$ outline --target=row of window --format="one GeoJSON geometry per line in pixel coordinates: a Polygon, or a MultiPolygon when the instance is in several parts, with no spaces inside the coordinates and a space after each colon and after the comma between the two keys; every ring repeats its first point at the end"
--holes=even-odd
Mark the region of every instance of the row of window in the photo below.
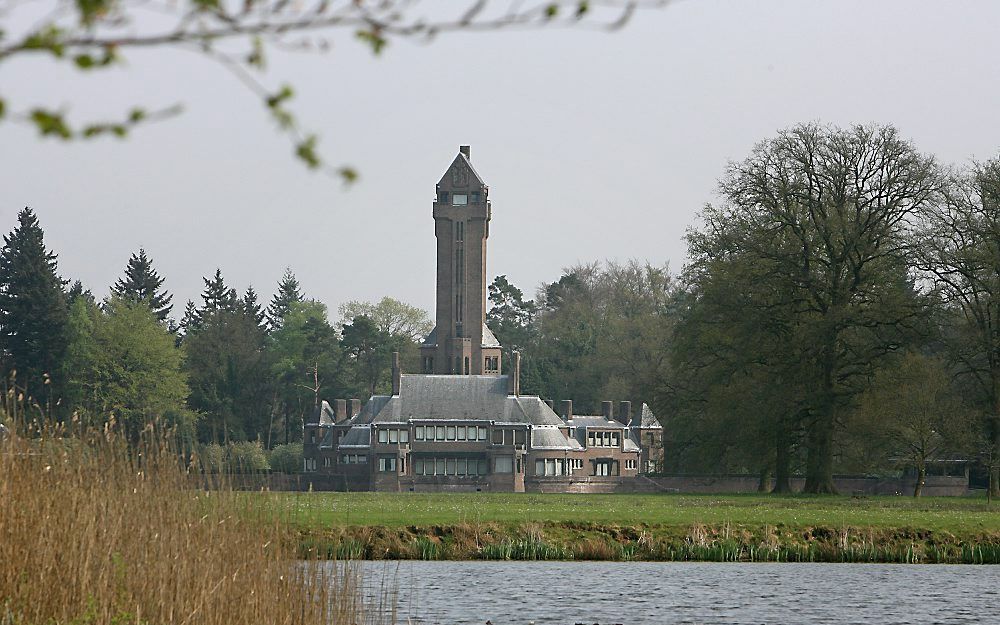
{"type": "Polygon", "coordinates": [[[619,432],[614,432],[588,431],[587,435],[588,447],[619,447],[619,432]]]}
{"type": "Polygon", "coordinates": [[[443,475],[448,476],[475,476],[488,474],[488,463],[487,459],[467,458],[449,458],[416,458],[413,462],[414,475],[425,476],[443,475]]]}
{"type": "Polygon", "coordinates": [[[498,373],[500,368],[499,361],[499,356],[490,356],[485,358],[484,369],[486,373],[498,373]]]}
{"type": "Polygon", "coordinates": [[[378,429],[378,442],[382,444],[409,443],[409,429],[378,429]]]}
{"type": "Polygon", "coordinates": [[[414,439],[420,441],[487,441],[487,428],[479,426],[440,426],[416,426],[414,439]]]}
{"type": "Polygon", "coordinates": [[[341,464],[366,464],[368,461],[368,456],[365,454],[342,454],[340,459],[341,464]]]}
{"type": "Polygon", "coordinates": [[[398,467],[398,472],[401,474],[405,474],[405,457],[399,458],[395,456],[378,456],[378,471],[383,472],[396,472],[398,467]]]}

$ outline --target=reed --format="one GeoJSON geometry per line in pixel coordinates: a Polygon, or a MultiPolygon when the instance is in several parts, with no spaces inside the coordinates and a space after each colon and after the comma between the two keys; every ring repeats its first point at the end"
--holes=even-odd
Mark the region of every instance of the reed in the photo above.
{"type": "Polygon", "coordinates": [[[375,622],[389,617],[366,610],[360,591],[360,569],[350,565],[322,565],[298,560],[299,539],[286,529],[288,523],[223,487],[210,491],[193,488],[192,467],[181,460],[168,435],[146,430],[140,443],[127,444],[110,430],[67,435],[66,430],[49,430],[26,437],[10,436],[0,443],[0,622],[12,625],[124,625],[128,624],[185,625],[229,625],[236,623],[316,625],[375,622]]]}

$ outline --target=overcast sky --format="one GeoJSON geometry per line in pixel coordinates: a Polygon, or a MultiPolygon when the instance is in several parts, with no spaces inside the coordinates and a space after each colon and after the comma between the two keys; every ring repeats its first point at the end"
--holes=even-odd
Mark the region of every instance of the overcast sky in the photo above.
{"type": "Polygon", "coordinates": [[[375,300],[387,294],[434,312],[434,241],[431,209],[434,187],[462,144],[472,144],[472,161],[489,186],[493,207],[488,266],[489,277],[504,274],[530,294],[575,262],[636,258],[681,269],[685,259],[684,232],[713,192],[727,161],[745,157],[755,142],[799,121],[890,123],[942,162],[960,164],[1000,152],[1000,1],[686,0],[661,11],[639,12],[626,29],[612,34],[569,30],[448,35],[427,44],[394,40],[378,59],[347,33],[335,33],[332,54],[276,53],[266,80],[275,85],[288,81],[298,89],[293,105],[303,125],[321,134],[321,150],[331,161],[357,167],[362,178],[351,188],[302,167],[252,95],[228,72],[192,52],[164,50],[130,54],[128,66],[83,79],[43,58],[0,63],[0,92],[19,106],[65,104],[73,115],[113,117],[137,103],[153,108],[184,102],[183,116],[138,130],[128,140],[67,144],[39,139],[28,127],[0,123],[0,231],[10,231],[21,206],[36,209],[64,277],[78,279],[102,297],[133,251],[145,246],[174,296],[176,315],[217,266],[241,292],[249,283],[267,299],[287,265],[298,275],[306,294],[335,308],[349,299],[375,300]]]}

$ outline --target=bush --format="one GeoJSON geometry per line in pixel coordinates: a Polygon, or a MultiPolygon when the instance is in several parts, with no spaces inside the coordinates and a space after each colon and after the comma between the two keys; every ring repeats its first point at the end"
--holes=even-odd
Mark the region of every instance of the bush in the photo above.
{"type": "Polygon", "coordinates": [[[226,460],[226,471],[230,473],[253,473],[267,471],[269,467],[267,456],[259,441],[247,441],[245,442],[230,443],[227,449],[226,460]]]}
{"type": "Polygon", "coordinates": [[[222,445],[212,443],[200,446],[198,453],[202,471],[208,473],[220,473],[224,470],[226,455],[226,450],[222,445]]]}
{"type": "Polygon", "coordinates": [[[303,465],[303,447],[302,443],[290,443],[276,446],[270,451],[269,458],[270,466],[272,471],[287,473],[298,473],[302,471],[303,465]]]}

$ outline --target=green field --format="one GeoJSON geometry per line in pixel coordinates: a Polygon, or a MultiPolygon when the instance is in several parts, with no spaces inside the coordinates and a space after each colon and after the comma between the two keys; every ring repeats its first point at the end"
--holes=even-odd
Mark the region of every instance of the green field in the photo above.
{"type": "Polygon", "coordinates": [[[907,528],[966,535],[1000,532],[1000,504],[990,505],[984,499],[884,497],[725,495],[603,495],[448,493],[314,493],[276,493],[274,501],[285,519],[301,529],[318,530],[350,526],[386,527],[433,526],[492,523],[509,524],[541,523],[546,525],[591,523],[604,525],[689,527],[696,524],[750,526],[907,528]]]}

